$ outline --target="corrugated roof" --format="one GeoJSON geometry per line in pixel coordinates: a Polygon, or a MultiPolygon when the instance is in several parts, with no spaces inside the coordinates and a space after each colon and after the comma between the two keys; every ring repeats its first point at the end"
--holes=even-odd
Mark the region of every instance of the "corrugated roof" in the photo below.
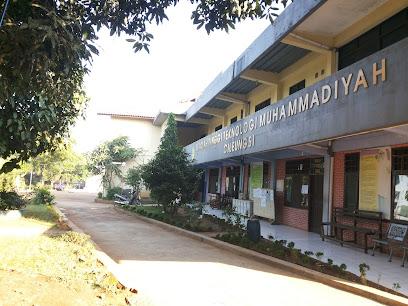
{"type": "Polygon", "coordinates": [[[253,69],[279,73],[286,69],[298,61],[311,52],[311,51],[283,43],[279,43],[263,56],[250,67],[253,69]]]}
{"type": "Polygon", "coordinates": [[[241,94],[247,94],[262,84],[252,81],[240,78],[236,78],[226,87],[224,91],[227,92],[241,94]]]}
{"type": "Polygon", "coordinates": [[[212,108],[226,109],[227,108],[233,103],[226,101],[214,98],[207,104],[207,107],[212,108]]]}

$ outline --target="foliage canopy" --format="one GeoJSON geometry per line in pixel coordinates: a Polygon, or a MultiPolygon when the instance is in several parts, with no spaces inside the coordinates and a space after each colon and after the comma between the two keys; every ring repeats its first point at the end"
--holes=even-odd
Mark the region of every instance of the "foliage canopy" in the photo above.
{"type": "Polygon", "coordinates": [[[102,175],[102,183],[104,190],[112,187],[114,177],[122,178],[121,164],[125,162],[129,159],[133,159],[143,151],[142,149],[136,149],[132,147],[127,136],[119,136],[118,138],[104,142],[87,155],[88,161],[88,168],[90,172],[96,175],[102,175]]]}
{"type": "MultiPolygon", "coordinates": [[[[160,24],[167,18],[166,9],[177,4],[179,0],[143,0],[139,1],[129,0],[112,1],[108,0],[95,1],[49,0],[15,0],[10,2],[0,34],[0,123],[0,158],[4,159],[12,157],[0,170],[6,172],[18,167],[18,163],[43,152],[55,150],[69,134],[69,127],[73,125],[78,117],[83,116],[87,101],[86,95],[82,88],[85,75],[92,60],[92,54],[99,54],[94,42],[98,39],[96,32],[103,27],[109,28],[112,35],[124,33],[135,38],[127,40],[133,43],[134,52],[144,49],[149,51],[149,43],[153,37],[147,30],[148,25],[152,23],[160,24]]],[[[271,18],[276,15],[274,5],[278,3],[286,4],[287,0],[247,0],[225,1],[190,0],[197,5],[191,16],[193,22],[199,28],[204,27],[208,33],[217,29],[227,30],[233,28],[235,23],[248,18],[271,18]]],[[[0,8],[4,7],[5,0],[0,0],[0,8]]]]}

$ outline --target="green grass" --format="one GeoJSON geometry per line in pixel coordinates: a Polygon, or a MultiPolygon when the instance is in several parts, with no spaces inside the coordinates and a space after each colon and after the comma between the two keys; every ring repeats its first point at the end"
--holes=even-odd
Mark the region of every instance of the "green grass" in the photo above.
{"type": "Polygon", "coordinates": [[[142,209],[148,213],[152,213],[153,214],[157,213],[158,214],[162,214],[163,208],[160,206],[142,206],[137,208],[137,211],[142,210],[142,209]]]}
{"type": "Polygon", "coordinates": [[[56,226],[55,219],[53,215],[51,213],[50,209],[47,209],[47,205],[27,205],[25,214],[25,218],[33,219],[46,222],[51,223],[55,226],[56,226]]]}
{"type": "Polygon", "coordinates": [[[72,280],[78,279],[86,282],[95,288],[113,289],[114,285],[111,278],[113,278],[109,272],[97,261],[95,249],[92,244],[88,242],[89,236],[73,232],[68,233],[56,238],[52,238],[45,236],[40,236],[35,238],[19,237],[10,237],[0,240],[0,259],[1,257],[0,270],[6,271],[11,269],[24,273],[41,274],[65,282],[69,285],[72,280]]]}

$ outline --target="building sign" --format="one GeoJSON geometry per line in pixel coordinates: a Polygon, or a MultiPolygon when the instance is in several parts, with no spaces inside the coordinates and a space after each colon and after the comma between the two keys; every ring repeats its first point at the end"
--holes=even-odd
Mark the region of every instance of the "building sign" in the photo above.
{"type": "Polygon", "coordinates": [[[362,88],[367,88],[370,86],[374,86],[386,80],[386,60],[384,57],[379,64],[372,62],[372,71],[366,73],[363,69],[359,69],[356,73],[352,73],[337,79],[333,79],[332,84],[326,84],[317,89],[298,96],[294,95],[294,99],[291,100],[278,106],[271,105],[259,111],[255,114],[215,133],[195,143],[195,153],[215,145],[222,144],[223,154],[233,153],[238,151],[243,153],[247,150],[254,147],[257,142],[254,132],[260,129],[264,129],[268,127],[273,129],[273,125],[291,118],[303,113],[308,113],[319,108],[323,107],[330,102],[335,103],[340,96],[347,96],[355,94],[362,88]]]}
{"type": "Polygon", "coordinates": [[[311,159],[311,165],[310,174],[324,174],[324,158],[322,157],[318,158],[315,158],[311,159]]]}
{"type": "Polygon", "coordinates": [[[199,164],[239,156],[251,155],[260,152],[266,152],[345,136],[400,125],[408,124],[408,103],[405,103],[408,92],[406,81],[408,66],[406,59],[408,52],[408,38],[404,39],[337,72],[238,121],[187,146],[186,151],[191,154],[194,146],[195,154],[195,162],[199,164]]]}

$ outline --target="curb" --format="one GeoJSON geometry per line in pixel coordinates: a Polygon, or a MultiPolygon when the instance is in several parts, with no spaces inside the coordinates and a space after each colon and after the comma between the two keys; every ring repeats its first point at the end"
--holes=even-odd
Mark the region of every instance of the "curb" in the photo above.
{"type": "Polygon", "coordinates": [[[250,250],[237,246],[212,238],[171,225],[157,220],[138,215],[139,214],[121,210],[117,210],[127,214],[133,216],[145,222],[158,226],[162,228],[213,246],[256,261],[271,266],[306,277],[312,280],[325,284],[334,288],[339,289],[365,297],[377,302],[389,305],[408,305],[408,299],[370,287],[350,282],[346,280],[331,276],[288,262],[250,250]]]}

